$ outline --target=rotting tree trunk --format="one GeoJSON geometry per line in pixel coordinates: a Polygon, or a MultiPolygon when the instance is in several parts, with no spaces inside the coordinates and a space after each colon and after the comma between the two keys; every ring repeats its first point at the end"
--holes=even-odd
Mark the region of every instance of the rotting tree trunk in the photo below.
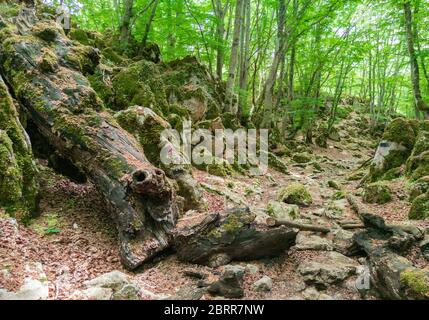
{"type": "Polygon", "coordinates": [[[297,233],[296,230],[282,226],[276,228],[268,229],[264,226],[258,225],[255,221],[256,216],[251,213],[249,209],[234,209],[223,214],[212,214],[208,216],[200,223],[192,227],[185,227],[178,229],[175,233],[175,249],[177,250],[179,259],[186,262],[202,264],[214,267],[226,264],[233,260],[252,260],[273,257],[281,254],[294,245],[297,233]]]}
{"type": "Polygon", "coordinates": [[[20,102],[41,135],[64,158],[68,159],[92,181],[110,204],[116,221],[119,234],[122,261],[127,268],[134,269],[171,245],[171,231],[175,224],[179,213],[176,201],[176,193],[170,181],[165,176],[164,172],[149,163],[137,141],[118,125],[113,117],[105,111],[101,102],[82,73],[91,73],[99,61],[98,51],[90,47],[78,46],[66,38],[60,26],[51,21],[38,21],[32,11],[21,11],[19,21],[26,21],[26,28],[19,27],[16,33],[10,28],[0,29],[0,43],[2,47],[0,54],[1,72],[11,91],[20,102]]]}

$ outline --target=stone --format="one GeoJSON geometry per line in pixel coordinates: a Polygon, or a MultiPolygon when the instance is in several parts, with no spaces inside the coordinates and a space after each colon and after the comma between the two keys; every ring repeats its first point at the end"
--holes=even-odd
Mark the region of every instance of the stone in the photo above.
{"type": "Polygon", "coordinates": [[[316,288],[312,287],[307,287],[302,293],[303,296],[305,300],[318,300],[320,293],[316,288]]]}
{"type": "Polygon", "coordinates": [[[299,207],[296,205],[289,205],[283,202],[274,201],[270,201],[267,207],[268,216],[269,215],[277,219],[280,219],[293,220],[299,217],[299,207]]]}
{"type": "Polygon", "coordinates": [[[374,204],[385,204],[391,201],[392,199],[392,192],[390,188],[387,184],[381,182],[377,182],[367,185],[365,188],[363,196],[363,200],[367,203],[374,204]]]}
{"type": "Polygon", "coordinates": [[[82,292],[83,296],[90,300],[140,300],[141,296],[140,287],[135,283],[125,274],[119,271],[115,270],[113,272],[107,273],[88,281],[84,282],[86,289],[82,292]]]}
{"type": "Polygon", "coordinates": [[[342,254],[347,256],[351,256],[357,253],[358,249],[355,244],[353,239],[354,233],[350,231],[341,229],[338,229],[338,230],[334,232],[333,242],[334,250],[342,254]]]}
{"type": "Polygon", "coordinates": [[[259,267],[255,265],[251,264],[247,264],[246,267],[246,272],[250,274],[254,274],[252,275],[259,273],[259,267]]]}
{"type": "Polygon", "coordinates": [[[282,189],[279,195],[278,200],[289,204],[293,204],[305,206],[308,206],[312,204],[312,196],[307,190],[305,186],[299,183],[293,183],[288,186],[282,189]]]}
{"type": "Polygon", "coordinates": [[[204,289],[191,284],[192,285],[186,285],[182,287],[176,292],[175,296],[170,299],[174,300],[200,300],[203,296],[206,290],[204,289]]]}
{"type": "Polygon", "coordinates": [[[93,287],[89,288],[82,291],[82,295],[83,299],[88,300],[111,300],[113,294],[113,290],[109,288],[93,287]]]}
{"type": "Polygon", "coordinates": [[[298,250],[305,250],[328,251],[332,251],[333,249],[333,245],[331,241],[327,239],[317,235],[311,232],[306,232],[302,231],[297,234],[295,249],[298,250]]]}
{"type": "Polygon", "coordinates": [[[413,202],[408,215],[409,219],[414,220],[421,220],[429,218],[429,194],[425,193],[415,198],[413,202]]]}
{"type": "Polygon", "coordinates": [[[10,292],[4,289],[0,289],[0,300],[47,300],[49,297],[49,283],[47,280],[46,274],[44,273],[42,264],[37,262],[38,263],[27,263],[25,266],[25,274],[24,283],[17,292],[10,292]]]}
{"type": "Polygon", "coordinates": [[[211,295],[218,296],[222,296],[226,298],[242,298],[244,295],[244,289],[242,288],[243,282],[243,277],[246,269],[240,266],[235,266],[229,265],[225,266],[225,270],[220,279],[212,284],[208,287],[208,291],[211,295]]]}
{"type": "Polygon", "coordinates": [[[419,196],[425,193],[429,190],[429,176],[426,176],[419,179],[413,183],[408,187],[409,197],[410,202],[412,202],[419,196]]]}
{"type": "Polygon", "coordinates": [[[349,277],[356,273],[356,269],[359,264],[354,260],[336,252],[330,252],[318,260],[310,261],[306,261],[300,264],[297,271],[302,275],[306,284],[316,286],[316,288],[325,289],[331,285],[340,283],[349,277]]]}
{"type": "Polygon", "coordinates": [[[253,285],[254,290],[258,292],[266,292],[271,291],[273,283],[271,278],[267,276],[264,276],[264,277],[255,282],[253,285]]]}
{"type": "Polygon", "coordinates": [[[341,188],[340,184],[336,181],[332,180],[329,180],[328,183],[328,187],[329,187],[336,190],[340,190],[341,188]]]}
{"type": "Polygon", "coordinates": [[[419,246],[422,253],[426,260],[429,260],[429,236],[426,236],[426,238],[420,242],[419,246]]]}

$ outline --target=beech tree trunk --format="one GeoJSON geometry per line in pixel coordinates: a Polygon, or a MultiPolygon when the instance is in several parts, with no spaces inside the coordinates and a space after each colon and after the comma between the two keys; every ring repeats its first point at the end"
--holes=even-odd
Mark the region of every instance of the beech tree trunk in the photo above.
{"type": "Polygon", "coordinates": [[[411,78],[414,96],[415,101],[416,113],[421,112],[425,112],[425,118],[428,118],[429,112],[429,107],[423,99],[422,97],[420,85],[420,78],[419,67],[417,57],[415,50],[415,36],[413,30],[413,18],[411,8],[411,1],[404,1],[404,9],[405,27],[408,49],[410,59],[411,73],[411,78]]]}
{"type": "Polygon", "coordinates": [[[235,14],[233,40],[231,49],[231,53],[229,69],[227,82],[226,87],[227,107],[227,111],[232,113],[236,113],[234,109],[234,86],[236,77],[236,73],[237,69],[239,48],[240,40],[241,26],[241,22],[243,10],[243,6],[244,0],[237,0],[235,14]]]}

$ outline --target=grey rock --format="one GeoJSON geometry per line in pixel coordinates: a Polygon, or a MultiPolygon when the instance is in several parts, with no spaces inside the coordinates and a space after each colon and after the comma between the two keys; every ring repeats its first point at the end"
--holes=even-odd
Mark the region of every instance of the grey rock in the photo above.
{"type": "Polygon", "coordinates": [[[317,288],[324,289],[331,285],[340,283],[352,275],[356,273],[356,269],[359,264],[354,260],[336,252],[328,252],[326,256],[317,261],[307,261],[300,264],[297,271],[303,276],[304,280],[307,284],[316,286],[317,288]]]}
{"type": "Polygon", "coordinates": [[[85,289],[82,293],[83,297],[90,300],[140,300],[141,296],[141,288],[135,283],[125,274],[116,270],[88,281],[84,282],[85,289]]]}
{"type": "Polygon", "coordinates": [[[44,273],[42,264],[38,263],[27,263],[25,266],[25,274],[24,283],[21,287],[17,292],[10,292],[4,289],[0,289],[0,300],[47,300],[49,296],[49,283],[47,280],[46,274],[44,273]]]}
{"type": "Polygon", "coordinates": [[[303,296],[305,300],[318,300],[320,293],[316,288],[312,287],[307,287],[302,293],[303,296]]]}
{"type": "Polygon", "coordinates": [[[259,268],[255,265],[251,264],[247,264],[245,270],[250,274],[255,274],[259,273],[259,268]]]}
{"type": "Polygon", "coordinates": [[[271,291],[273,283],[271,278],[267,276],[264,276],[264,277],[254,283],[253,286],[254,290],[260,292],[266,292],[271,291]]]}

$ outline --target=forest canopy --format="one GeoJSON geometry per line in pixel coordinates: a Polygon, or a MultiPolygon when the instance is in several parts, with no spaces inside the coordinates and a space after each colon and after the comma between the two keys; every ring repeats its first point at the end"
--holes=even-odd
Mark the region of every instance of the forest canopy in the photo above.
{"type": "MultiPolygon", "coordinates": [[[[428,0],[405,1],[401,0],[374,1],[362,0],[345,1],[339,0],[255,0],[186,0],[182,1],[164,0],[73,0],[55,1],[45,0],[46,3],[63,4],[68,7],[73,15],[73,23],[81,28],[118,35],[123,52],[131,56],[135,55],[139,48],[153,42],[159,45],[164,62],[190,55],[195,55],[208,66],[210,73],[227,82],[227,94],[239,94],[239,113],[246,117],[253,111],[264,109],[264,119],[279,110],[291,112],[304,109],[311,113],[325,97],[332,97],[334,101],[346,96],[359,97],[368,104],[374,121],[383,120],[388,115],[397,113],[411,117],[416,117],[416,106],[423,103],[426,107],[420,107],[420,111],[426,108],[429,95],[429,74],[426,66],[429,53],[427,24],[428,25],[428,0]],[[415,93],[417,80],[419,88],[420,93],[415,93]],[[410,40],[413,46],[410,58],[410,40]]],[[[268,120],[261,120],[266,126],[268,120]]]]}

